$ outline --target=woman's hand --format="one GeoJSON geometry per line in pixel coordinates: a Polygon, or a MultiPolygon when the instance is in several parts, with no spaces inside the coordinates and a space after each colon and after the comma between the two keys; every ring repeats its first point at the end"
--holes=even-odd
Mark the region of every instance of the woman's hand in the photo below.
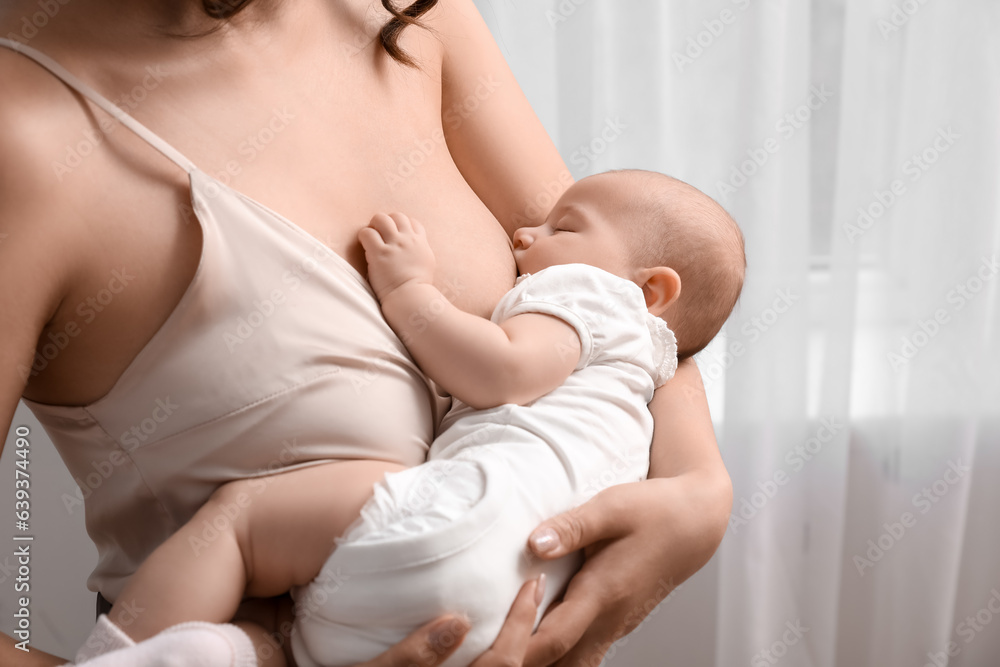
{"type": "Polygon", "coordinates": [[[732,499],[727,480],[714,480],[702,473],[690,473],[677,477],[656,479],[610,487],[583,505],[539,525],[529,543],[533,552],[548,560],[584,547],[586,560],[580,572],[570,581],[563,600],[550,607],[528,645],[526,667],[597,665],[613,643],[630,632],[676,587],[703,566],[715,551],[725,531],[732,499]]]}
{"type": "Polygon", "coordinates": [[[542,523],[532,535],[531,549],[542,558],[557,558],[568,552],[585,547],[585,565],[570,582],[562,602],[550,608],[530,642],[525,666],[597,664],[612,643],[634,629],[663,598],[708,561],[725,535],[732,503],[732,485],[718,450],[700,372],[691,359],[680,362],[673,379],[657,389],[649,407],[655,421],[648,481],[609,487],[582,506],[542,523]],[[553,530],[549,540],[543,540],[547,528],[553,530]]]}
{"type": "MultiPolygon", "coordinates": [[[[524,583],[493,646],[469,667],[540,667],[555,664],[566,667],[598,664],[612,643],[632,631],[674,588],[704,565],[718,546],[727,521],[731,495],[727,478],[713,481],[696,472],[680,476],[622,485],[604,490],[587,503],[541,524],[532,537],[541,537],[550,528],[555,536],[547,551],[537,547],[538,540],[531,541],[531,549],[544,558],[553,559],[584,547],[586,560],[582,570],[571,580],[564,599],[551,607],[532,637],[532,629],[544,586],[536,596],[537,580],[524,583]],[[724,481],[722,490],[712,489],[712,484],[724,481]]],[[[439,665],[456,650],[470,626],[459,617],[444,617],[417,630],[408,638],[374,660],[354,667],[433,667],[439,665]]]]}
{"type": "MultiPolygon", "coordinates": [[[[434,667],[441,664],[458,648],[470,626],[466,620],[456,616],[445,616],[423,626],[394,647],[372,660],[354,667],[434,667]]],[[[506,667],[522,665],[529,638],[533,628],[539,602],[544,594],[544,580],[530,580],[522,586],[492,647],[475,660],[469,667],[506,667]]]]}
{"type": "Polygon", "coordinates": [[[353,666],[358,667],[435,667],[445,661],[461,644],[470,626],[464,618],[447,615],[439,618],[419,628],[402,641],[372,660],[353,666]]]}

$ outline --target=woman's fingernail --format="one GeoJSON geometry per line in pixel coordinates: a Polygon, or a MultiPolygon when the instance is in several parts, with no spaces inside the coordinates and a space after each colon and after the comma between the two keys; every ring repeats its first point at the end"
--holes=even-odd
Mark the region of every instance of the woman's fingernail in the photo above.
{"type": "Polygon", "coordinates": [[[539,575],[539,576],[534,595],[536,607],[541,604],[542,599],[543,599],[546,587],[546,578],[544,573],[539,575]]]}
{"type": "Polygon", "coordinates": [[[462,640],[471,625],[466,619],[459,617],[445,620],[432,627],[429,636],[429,641],[433,649],[437,652],[444,652],[450,649],[462,640]]]}
{"type": "Polygon", "coordinates": [[[536,552],[541,553],[546,553],[556,549],[559,545],[559,538],[557,533],[551,528],[544,528],[531,536],[531,543],[536,552]]]}
{"type": "Polygon", "coordinates": [[[465,634],[471,626],[465,617],[455,617],[440,621],[431,627],[429,634],[429,641],[432,647],[435,651],[442,652],[449,649],[457,643],[465,634]]]}

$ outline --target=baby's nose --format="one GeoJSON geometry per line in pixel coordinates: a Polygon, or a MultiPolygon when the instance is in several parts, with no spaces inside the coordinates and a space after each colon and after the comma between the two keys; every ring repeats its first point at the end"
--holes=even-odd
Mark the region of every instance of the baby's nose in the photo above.
{"type": "Polygon", "coordinates": [[[533,239],[529,228],[523,227],[516,230],[512,239],[514,249],[527,249],[531,244],[533,239]]]}

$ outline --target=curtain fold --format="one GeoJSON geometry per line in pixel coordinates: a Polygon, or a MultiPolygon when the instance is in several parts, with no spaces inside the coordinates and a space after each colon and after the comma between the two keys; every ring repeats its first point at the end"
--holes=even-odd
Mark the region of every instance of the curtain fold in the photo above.
{"type": "Polygon", "coordinates": [[[662,605],[662,610],[612,650],[608,665],[765,665],[994,666],[1000,663],[1000,496],[1000,376],[1000,4],[987,0],[763,0],[661,1],[551,0],[521,5],[476,0],[523,87],[577,178],[613,167],[652,168],[688,181],[722,202],[745,230],[749,267],[742,299],[722,334],[697,360],[705,379],[722,452],[734,483],[734,508],[728,534],[712,563],[662,605]]]}

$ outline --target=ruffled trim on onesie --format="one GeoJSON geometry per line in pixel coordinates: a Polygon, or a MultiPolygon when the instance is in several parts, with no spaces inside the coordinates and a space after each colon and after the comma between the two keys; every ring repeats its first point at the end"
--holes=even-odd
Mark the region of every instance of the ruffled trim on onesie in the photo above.
{"type": "Polygon", "coordinates": [[[630,341],[641,344],[641,329],[637,330],[640,318],[644,319],[651,343],[649,358],[642,354],[643,361],[633,360],[649,372],[656,388],[673,377],[678,364],[676,336],[663,319],[647,312],[641,291],[632,282],[585,263],[549,266],[535,274],[522,274],[515,280],[515,288],[502,298],[491,319],[495,322],[525,312],[541,312],[558,317],[578,331],[582,348],[578,370],[592,363],[594,357],[607,353],[620,356],[630,341]],[[526,286],[518,291],[517,287],[534,275],[540,282],[529,297],[526,286]],[[619,319],[624,323],[618,327],[605,326],[607,318],[619,319]],[[627,308],[628,312],[623,312],[619,307],[627,308]]]}
{"type": "Polygon", "coordinates": [[[654,373],[653,374],[654,386],[658,387],[673,377],[678,364],[676,337],[664,320],[647,312],[646,322],[653,344],[654,373]]]}

